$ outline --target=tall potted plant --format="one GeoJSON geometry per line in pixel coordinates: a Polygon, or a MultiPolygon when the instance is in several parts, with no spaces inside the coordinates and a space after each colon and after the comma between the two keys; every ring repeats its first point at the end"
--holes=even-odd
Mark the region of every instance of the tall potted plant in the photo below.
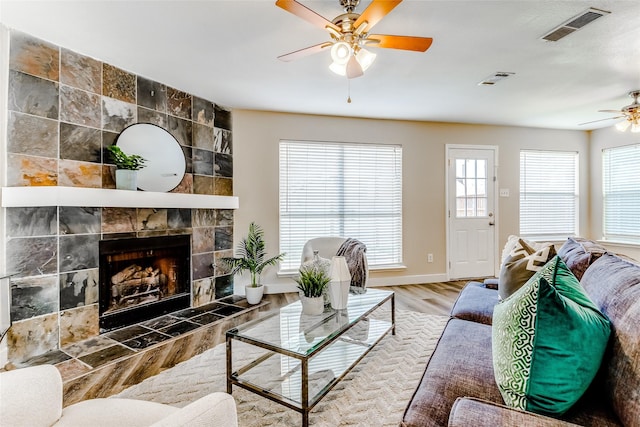
{"type": "Polygon", "coordinates": [[[285,252],[265,260],[266,254],[264,236],[264,232],[261,227],[253,222],[250,223],[247,237],[242,239],[236,250],[237,257],[225,257],[220,260],[231,268],[231,274],[241,273],[244,271],[249,271],[251,276],[251,283],[245,287],[247,301],[251,304],[257,304],[261,301],[264,291],[264,287],[260,282],[260,276],[265,267],[269,266],[273,266],[283,259],[285,252]]]}
{"type": "Polygon", "coordinates": [[[128,190],[137,190],[137,171],[143,168],[146,160],[139,155],[134,154],[128,155],[121,150],[121,148],[116,145],[112,145],[107,147],[111,159],[116,167],[115,179],[116,181],[116,188],[128,190]]]}

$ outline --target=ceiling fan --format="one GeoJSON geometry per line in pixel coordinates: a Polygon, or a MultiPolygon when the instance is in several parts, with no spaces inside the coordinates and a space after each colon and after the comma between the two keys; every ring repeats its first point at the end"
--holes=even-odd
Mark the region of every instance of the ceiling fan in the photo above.
{"type": "Polygon", "coordinates": [[[329,32],[331,40],[277,57],[283,61],[290,61],[326,50],[330,50],[333,62],[329,68],[338,75],[345,75],[350,79],[362,76],[364,72],[375,60],[376,55],[368,51],[365,47],[385,48],[424,52],[432,45],[433,38],[393,35],[371,34],[370,30],[383,18],[397,6],[403,0],[373,0],[360,15],[354,11],[361,0],[339,0],[345,12],[330,21],[295,0],[277,0],[276,5],[316,26],[324,29],[329,32]]]}
{"type": "Polygon", "coordinates": [[[631,126],[631,132],[640,132],[640,105],[637,100],[640,96],[640,90],[630,91],[628,95],[634,99],[633,103],[623,107],[619,110],[599,110],[599,112],[604,112],[618,114],[617,116],[607,118],[579,124],[582,125],[608,120],[614,120],[624,118],[625,120],[621,121],[616,124],[616,128],[621,131],[624,131],[631,126]]]}

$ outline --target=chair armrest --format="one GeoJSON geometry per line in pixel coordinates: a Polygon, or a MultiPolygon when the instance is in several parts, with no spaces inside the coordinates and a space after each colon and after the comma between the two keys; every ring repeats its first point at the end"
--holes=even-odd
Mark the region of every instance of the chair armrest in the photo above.
{"type": "Polygon", "coordinates": [[[4,372],[0,374],[0,424],[10,426],[27,426],[32,427],[51,426],[61,417],[63,404],[63,391],[62,379],[57,368],[51,365],[41,365],[4,372]]]}
{"type": "Polygon", "coordinates": [[[523,427],[569,427],[578,425],[553,418],[529,412],[522,411],[510,408],[506,406],[475,398],[464,397],[456,399],[450,413],[448,427],[466,427],[471,426],[478,427],[482,426],[493,427],[499,426],[510,427],[514,426],[523,427]]]}
{"type": "Polygon", "coordinates": [[[214,392],[203,397],[191,403],[158,422],[154,423],[151,427],[197,427],[201,426],[234,427],[238,427],[236,406],[234,398],[229,394],[221,392],[214,392]]]}

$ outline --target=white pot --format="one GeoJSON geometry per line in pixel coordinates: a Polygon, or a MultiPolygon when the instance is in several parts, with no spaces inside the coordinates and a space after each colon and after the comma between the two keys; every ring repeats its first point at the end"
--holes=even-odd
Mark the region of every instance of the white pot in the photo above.
{"type": "Polygon", "coordinates": [[[248,285],[245,288],[245,292],[246,298],[248,303],[254,305],[260,303],[263,296],[264,290],[264,285],[259,285],[255,287],[248,285]]]}
{"type": "Polygon", "coordinates": [[[324,309],[324,299],[322,296],[318,297],[311,297],[301,296],[302,308],[302,313],[309,315],[318,315],[323,313],[324,309]]]}
{"type": "Polygon", "coordinates": [[[137,191],[137,170],[120,169],[116,169],[115,174],[116,188],[124,190],[130,190],[137,191]]]}

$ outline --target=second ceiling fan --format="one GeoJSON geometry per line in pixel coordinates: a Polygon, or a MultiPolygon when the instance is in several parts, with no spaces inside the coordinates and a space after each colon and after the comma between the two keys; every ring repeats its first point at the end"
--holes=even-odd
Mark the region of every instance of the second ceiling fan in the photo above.
{"type": "Polygon", "coordinates": [[[361,14],[355,13],[355,9],[361,0],[339,0],[345,12],[330,21],[295,0],[277,0],[276,5],[316,26],[328,31],[332,40],[279,56],[278,60],[291,61],[306,56],[323,51],[329,47],[333,61],[330,68],[335,74],[346,75],[349,79],[362,76],[364,72],[373,62],[376,56],[364,48],[371,47],[397,49],[423,52],[427,50],[433,42],[433,38],[393,35],[371,34],[370,30],[403,0],[373,0],[361,14]]]}

